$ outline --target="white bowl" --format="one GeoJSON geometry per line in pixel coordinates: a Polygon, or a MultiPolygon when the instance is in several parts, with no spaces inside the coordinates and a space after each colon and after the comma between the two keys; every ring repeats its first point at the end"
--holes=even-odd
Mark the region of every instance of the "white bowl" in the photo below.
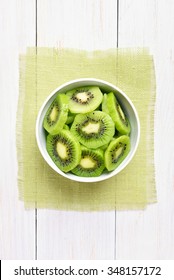
{"type": "Polygon", "coordinates": [[[63,176],[71,180],[82,182],[96,182],[105,180],[114,176],[124,169],[132,159],[137,149],[140,137],[140,124],[137,112],[133,104],[124,92],[114,85],[106,81],[92,78],[84,78],[70,81],[60,86],[53,91],[47,98],[43,104],[38,114],[36,125],[36,138],[39,149],[43,157],[48,164],[53,169],[58,173],[63,176]],[[117,98],[128,118],[130,122],[131,128],[130,138],[131,144],[131,149],[128,155],[118,167],[114,170],[110,172],[104,173],[97,177],[80,177],[75,175],[71,173],[65,173],[60,170],[55,164],[50,157],[46,149],[46,142],[45,131],[43,127],[43,120],[48,108],[58,93],[65,92],[74,88],[88,86],[88,85],[99,86],[101,90],[107,93],[112,91],[116,94],[117,98]]]}

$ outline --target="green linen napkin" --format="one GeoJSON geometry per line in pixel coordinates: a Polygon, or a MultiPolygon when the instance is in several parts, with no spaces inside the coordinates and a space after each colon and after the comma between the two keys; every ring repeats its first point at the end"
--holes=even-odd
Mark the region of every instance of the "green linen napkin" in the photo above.
{"type": "Polygon", "coordinates": [[[28,48],[26,54],[20,56],[20,90],[17,117],[17,143],[18,167],[18,182],[20,199],[23,200],[26,208],[49,208],[63,210],[72,210],[85,211],[143,209],[150,203],[156,202],[155,178],[154,165],[154,115],[155,93],[155,80],[153,58],[146,49],[112,49],[101,51],[95,51],[91,52],[79,50],[47,48],[28,48]],[[102,79],[112,83],[124,91],[132,101],[137,109],[140,118],[141,132],[140,143],[137,152],[130,164],[122,171],[117,175],[105,181],[94,183],[81,183],[68,180],[59,175],[49,167],[40,154],[36,143],[35,134],[35,128],[36,118],[39,110],[46,97],[57,87],[63,83],[73,79],[86,78],[86,77],[102,79]]]}

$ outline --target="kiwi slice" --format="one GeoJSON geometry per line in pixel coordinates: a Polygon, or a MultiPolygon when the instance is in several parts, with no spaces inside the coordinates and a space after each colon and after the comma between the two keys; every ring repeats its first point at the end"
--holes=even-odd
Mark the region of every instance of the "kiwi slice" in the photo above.
{"type": "Polygon", "coordinates": [[[63,129],[68,130],[70,129],[68,125],[66,124],[64,124],[63,129]]]}
{"type": "Polygon", "coordinates": [[[70,130],[81,144],[89,148],[95,149],[108,143],[109,143],[115,132],[115,127],[113,122],[110,116],[104,112],[100,111],[95,111],[90,113],[84,114],[77,114],[72,125],[70,130]]]}
{"type": "Polygon", "coordinates": [[[66,124],[70,125],[68,124],[70,124],[74,121],[75,115],[76,114],[72,114],[69,110],[66,122],[66,124]]]}
{"type": "Polygon", "coordinates": [[[50,133],[47,137],[47,141],[46,146],[48,153],[53,161],[60,169],[61,170],[65,172],[69,172],[71,169],[75,168],[78,163],[79,163],[81,155],[81,148],[79,143],[71,133],[69,130],[67,130],[63,129],[55,135],[50,135],[50,133]]]}
{"type": "Polygon", "coordinates": [[[102,106],[102,111],[107,113],[108,115],[109,113],[109,111],[107,105],[107,96],[106,92],[103,96],[102,104],[101,108],[102,106]]]}
{"type": "Polygon", "coordinates": [[[99,149],[97,150],[95,150],[89,149],[83,146],[81,146],[81,152],[82,150],[80,162],[79,163],[72,171],[75,175],[83,177],[95,177],[100,176],[104,169],[105,168],[104,163],[104,158],[103,151],[99,149]]]}
{"type": "Polygon", "coordinates": [[[57,96],[51,104],[47,111],[45,116],[44,118],[43,125],[44,127],[48,132],[49,133],[53,135],[57,134],[63,127],[67,119],[68,111],[68,99],[66,95],[62,93],[63,94],[58,94],[57,96]]]}
{"type": "Polygon", "coordinates": [[[111,141],[108,147],[105,152],[104,156],[105,166],[109,172],[113,170],[120,165],[121,162],[125,159],[128,154],[130,150],[130,140],[129,136],[125,135],[123,135],[111,141]]]}
{"type": "Polygon", "coordinates": [[[121,107],[116,98],[115,94],[113,92],[109,92],[111,93],[108,93],[106,101],[107,107],[107,111],[108,109],[109,114],[114,122],[117,130],[122,134],[129,134],[130,132],[130,124],[123,111],[121,107]]]}
{"type": "Polygon", "coordinates": [[[90,112],[94,110],[101,104],[103,97],[103,95],[99,87],[95,86],[87,86],[83,87],[80,87],[69,91],[65,94],[68,96],[69,100],[69,109],[71,113],[86,113],[90,112]]]}

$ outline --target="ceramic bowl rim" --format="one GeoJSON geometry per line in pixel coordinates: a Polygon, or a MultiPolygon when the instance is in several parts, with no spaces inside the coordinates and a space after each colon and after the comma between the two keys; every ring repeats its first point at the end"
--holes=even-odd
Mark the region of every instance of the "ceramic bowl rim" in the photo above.
{"type": "Polygon", "coordinates": [[[119,88],[113,84],[104,80],[100,79],[92,78],[80,78],[78,79],[71,80],[69,81],[64,83],[53,90],[47,97],[40,108],[38,114],[37,113],[36,126],[35,132],[36,134],[36,141],[40,152],[42,156],[49,166],[55,171],[59,174],[71,180],[79,182],[89,182],[89,183],[102,181],[110,178],[116,175],[122,171],[130,162],[134,156],[137,150],[139,144],[140,136],[140,122],[138,114],[136,109],[134,105],[128,96],[119,88]],[[119,166],[114,170],[106,174],[103,174],[107,176],[89,177],[83,177],[77,176],[73,174],[67,173],[62,172],[54,163],[49,156],[49,161],[48,158],[48,154],[46,155],[42,148],[40,141],[40,135],[39,137],[40,132],[39,127],[41,116],[42,118],[43,111],[49,101],[54,95],[62,90],[62,89],[74,84],[83,82],[101,84],[113,89],[121,94],[127,101],[132,109],[133,113],[134,113],[137,124],[137,131],[136,142],[133,150],[130,157],[126,160],[126,157],[123,162],[123,163],[119,169],[119,166]]]}

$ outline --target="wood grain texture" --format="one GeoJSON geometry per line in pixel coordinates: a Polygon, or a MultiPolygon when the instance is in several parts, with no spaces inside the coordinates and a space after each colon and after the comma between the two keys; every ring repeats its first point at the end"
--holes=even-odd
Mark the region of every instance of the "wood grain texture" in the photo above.
{"type": "Polygon", "coordinates": [[[38,210],[38,259],[114,259],[115,249],[115,222],[113,213],[103,212],[98,213],[96,212],[87,213],[87,212],[82,213],[78,212],[72,212],[45,210],[38,210]]]}
{"type": "Polygon", "coordinates": [[[83,0],[85,1],[77,0],[38,0],[38,38],[38,45],[43,46],[73,48],[90,50],[97,49],[106,49],[116,46],[117,30],[117,1],[109,0],[83,0]]]}
{"type": "MultiPolygon", "coordinates": [[[[38,1],[38,28],[37,32],[38,36],[38,46],[46,46],[62,48],[64,47],[69,48],[84,49],[88,50],[97,49],[104,49],[110,47],[116,47],[117,29],[117,10],[116,1],[82,1],[76,0],[66,1],[45,0],[43,1],[38,1]]],[[[115,254],[115,212],[85,213],[74,212],[38,210],[38,259],[113,259],[115,254]]]]}
{"type": "Polygon", "coordinates": [[[117,251],[116,255],[117,259],[173,259],[174,255],[174,243],[173,239],[174,233],[174,187],[173,178],[174,162],[173,141],[169,141],[174,138],[174,126],[172,120],[174,113],[174,98],[173,91],[174,87],[173,72],[174,68],[172,56],[173,50],[173,29],[174,23],[172,15],[174,12],[174,2],[168,1],[168,6],[165,1],[136,1],[124,0],[120,2],[119,19],[119,47],[134,47],[138,46],[143,47],[148,47],[154,56],[154,60],[156,76],[157,92],[155,112],[155,156],[158,203],[150,206],[144,211],[129,211],[117,213],[116,234],[116,247],[117,251]]]}
{"type": "Polygon", "coordinates": [[[28,211],[24,210],[23,203],[19,201],[18,195],[17,178],[16,137],[15,126],[16,128],[16,113],[19,88],[19,65],[18,63],[19,53],[24,52],[27,45],[34,44],[35,38],[35,8],[34,1],[0,1],[0,32],[1,36],[0,51],[0,94],[1,98],[0,107],[0,121],[1,127],[0,150],[1,159],[0,160],[0,168],[1,172],[0,181],[0,259],[33,259],[35,252],[35,242],[34,211],[28,211]]]}

